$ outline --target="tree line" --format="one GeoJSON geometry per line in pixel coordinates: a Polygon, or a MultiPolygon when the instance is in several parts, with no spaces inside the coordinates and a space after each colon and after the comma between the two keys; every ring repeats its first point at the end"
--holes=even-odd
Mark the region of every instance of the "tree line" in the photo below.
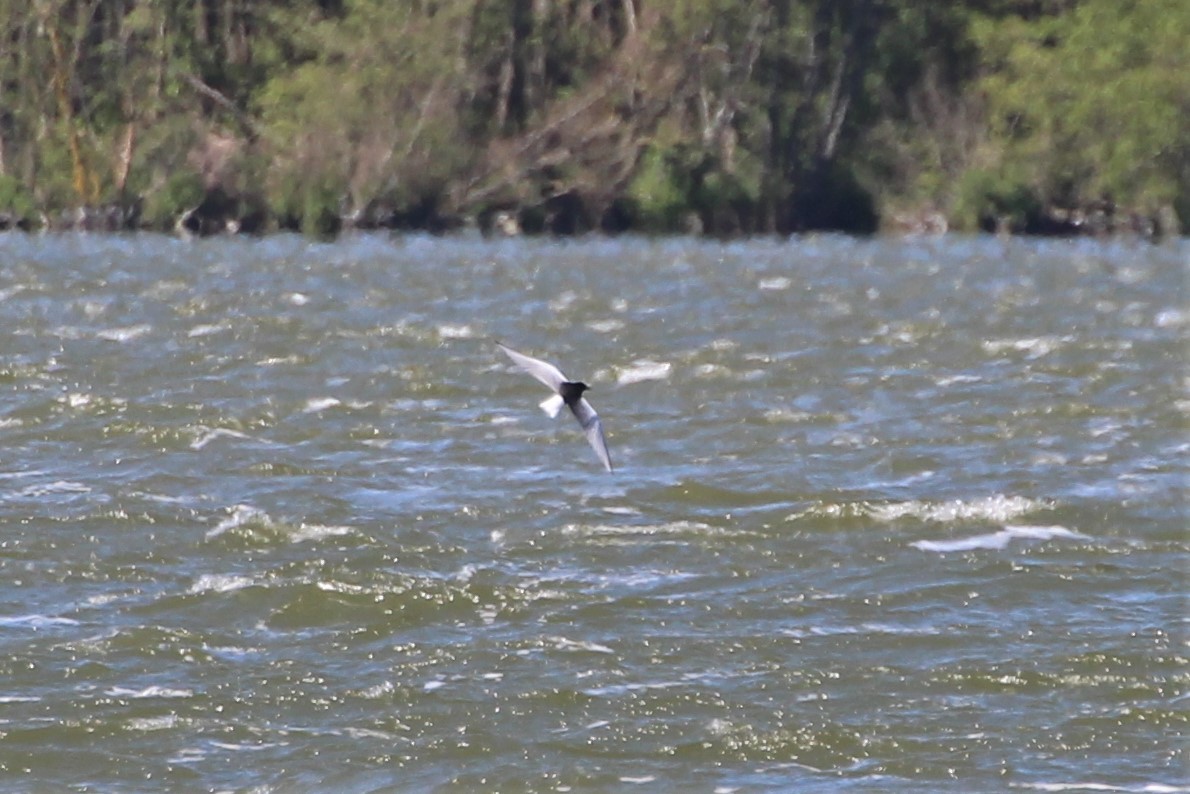
{"type": "Polygon", "coordinates": [[[465,225],[564,234],[591,230],[743,234],[832,229],[864,233],[883,227],[1069,232],[1119,229],[1171,233],[1190,215],[1190,4],[1176,0],[498,0],[0,0],[0,225],[255,231],[281,228],[328,236],[347,226],[445,230],[465,225]]]}

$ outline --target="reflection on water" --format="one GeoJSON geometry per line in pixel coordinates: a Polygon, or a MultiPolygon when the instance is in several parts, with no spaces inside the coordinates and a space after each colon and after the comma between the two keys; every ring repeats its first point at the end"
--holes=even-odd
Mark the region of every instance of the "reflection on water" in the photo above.
{"type": "Polygon", "coordinates": [[[7,585],[0,600],[0,789],[521,790],[800,790],[944,788],[1184,790],[1185,670],[1186,244],[964,238],[855,240],[830,236],[726,243],[626,238],[568,241],[353,237],[328,246],[282,236],[257,240],[0,235],[0,568],[7,585]],[[606,474],[572,421],[552,421],[534,407],[541,387],[504,361],[495,339],[578,372],[593,388],[618,471],[606,474]]]}

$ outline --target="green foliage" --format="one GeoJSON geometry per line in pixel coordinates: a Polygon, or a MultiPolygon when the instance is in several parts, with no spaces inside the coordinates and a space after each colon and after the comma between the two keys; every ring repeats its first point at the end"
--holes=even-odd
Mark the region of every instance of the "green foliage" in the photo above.
{"type": "Polygon", "coordinates": [[[181,171],[171,174],[161,188],[146,194],[142,216],[142,220],[149,228],[170,229],[184,212],[196,208],[204,198],[205,192],[201,179],[197,174],[189,171],[181,171]]]}
{"type": "Polygon", "coordinates": [[[72,183],[72,165],[66,138],[59,129],[46,134],[41,146],[36,149],[32,157],[37,178],[32,187],[31,191],[41,206],[57,210],[77,207],[81,203],[72,183]]]}
{"type": "Polygon", "coordinates": [[[1004,144],[1004,158],[1018,161],[1029,173],[1029,181],[1046,197],[1066,204],[1106,196],[1130,205],[1185,203],[1190,192],[1190,139],[1186,134],[1186,118],[1190,117],[1190,63],[1185,42],[1190,41],[1190,6],[1179,0],[1083,0],[1068,13],[1036,20],[983,18],[974,30],[991,70],[981,84],[990,99],[992,134],[1004,144]]]}
{"type": "Polygon", "coordinates": [[[650,147],[645,154],[640,167],[627,190],[627,195],[632,204],[632,213],[642,229],[654,232],[675,232],[681,229],[686,216],[692,211],[689,176],[679,165],[679,157],[664,152],[658,147],[650,147]]]}
{"type": "Polygon", "coordinates": [[[452,79],[458,62],[449,44],[456,36],[462,2],[442,3],[419,10],[417,6],[396,6],[376,0],[357,0],[345,4],[344,17],[320,22],[303,35],[315,57],[290,72],[278,74],[263,88],[258,103],[269,140],[281,154],[272,165],[271,201],[284,214],[295,213],[304,227],[324,234],[341,205],[353,211],[384,201],[400,208],[418,204],[453,176],[453,168],[466,159],[467,141],[456,134],[454,105],[458,84],[452,79]]]}
{"type": "Polygon", "coordinates": [[[206,0],[0,2],[0,206],[22,213],[141,198],[149,225],[167,228],[181,212],[218,195],[225,212],[260,214],[261,195],[275,223],[323,237],[337,230],[342,215],[375,210],[405,223],[430,224],[499,207],[548,229],[587,228],[610,206],[618,224],[671,233],[698,226],[710,234],[836,227],[859,232],[875,226],[875,206],[942,208],[956,228],[1034,228],[1051,207],[1081,207],[1108,196],[1124,209],[1190,215],[1190,60],[1190,4],[1177,0],[965,0],[948,4],[907,0],[716,0],[540,2],[536,0],[206,0]]]}
{"type": "Polygon", "coordinates": [[[8,213],[17,220],[28,220],[36,214],[37,207],[32,197],[20,181],[10,175],[0,175],[0,213],[8,213]]]}
{"type": "Polygon", "coordinates": [[[993,231],[1005,226],[1014,231],[1022,231],[1035,225],[1041,214],[1042,204],[1035,190],[1019,179],[1003,173],[977,169],[965,172],[959,184],[952,219],[955,229],[970,231],[976,230],[993,231]]]}
{"type": "Polygon", "coordinates": [[[316,183],[306,185],[301,217],[301,230],[309,236],[323,239],[332,237],[339,231],[341,224],[339,205],[342,193],[331,183],[316,183]]]}

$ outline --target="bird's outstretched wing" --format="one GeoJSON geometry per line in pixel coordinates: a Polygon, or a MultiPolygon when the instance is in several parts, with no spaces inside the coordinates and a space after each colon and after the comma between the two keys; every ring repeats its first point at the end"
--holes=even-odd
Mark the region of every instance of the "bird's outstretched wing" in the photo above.
{"type": "Polygon", "coordinates": [[[570,408],[582,427],[589,443],[598,456],[608,472],[613,472],[613,467],[603,433],[601,421],[593,407],[586,399],[582,398],[570,408]]]}
{"type": "Polygon", "coordinates": [[[497,342],[498,347],[515,363],[528,373],[554,391],[559,392],[562,383],[567,380],[563,373],[555,366],[547,362],[520,353],[497,342]]]}

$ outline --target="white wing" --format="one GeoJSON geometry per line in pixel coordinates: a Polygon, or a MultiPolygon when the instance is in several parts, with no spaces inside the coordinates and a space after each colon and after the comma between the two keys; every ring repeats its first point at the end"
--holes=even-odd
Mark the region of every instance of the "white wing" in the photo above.
{"type": "Polygon", "coordinates": [[[496,343],[500,348],[515,363],[529,374],[556,392],[560,389],[562,383],[567,380],[563,373],[556,367],[549,363],[523,354],[509,348],[500,343],[496,343]]]}
{"type": "Polygon", "coordinates": [[[596,412],[587,400],[583,397],[572,407],[572,411],[585,432],[587,440],[598,456],[608,472],[613,472],[613,467],[602,429],[601,421],[596,412]]]}

